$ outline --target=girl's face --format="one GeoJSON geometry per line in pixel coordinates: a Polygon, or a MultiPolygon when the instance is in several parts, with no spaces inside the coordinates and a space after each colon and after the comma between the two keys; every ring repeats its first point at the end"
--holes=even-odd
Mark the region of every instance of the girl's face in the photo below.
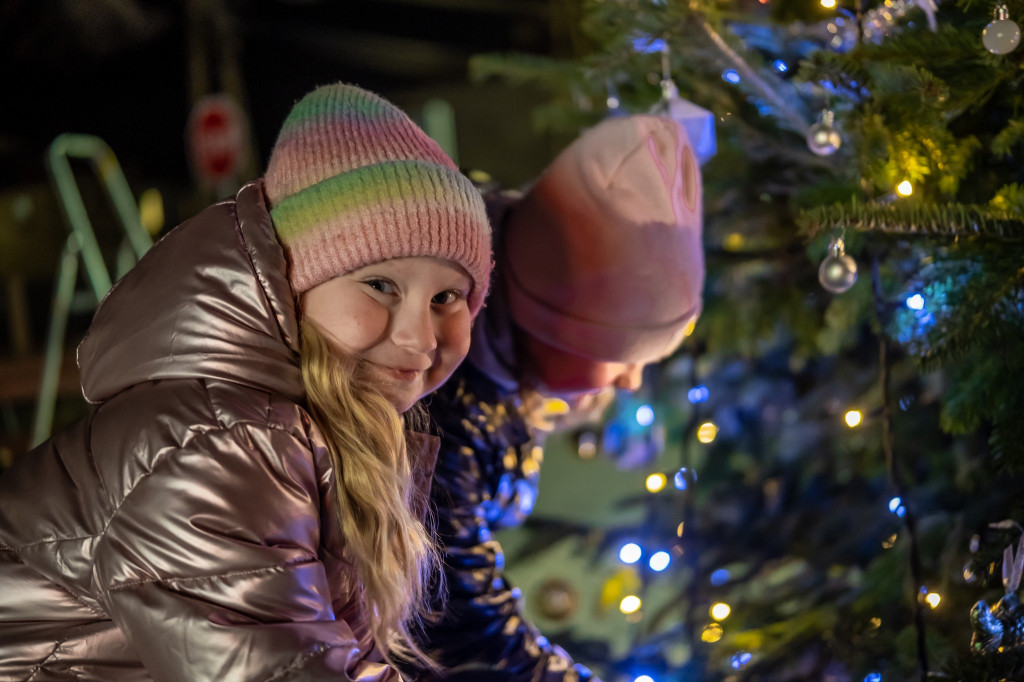
{"type": "Polygon", "coordinates": [[[635,392],[642,386],[642,372],[647,363],[626,363],[602,361],[584,357],[552,346],[525,332],[521,340],[526,360],[525,369],[531,383],[538,392],[547,397],[556,397],[564,400],[572,407],[584,407],[592,401],[594,397],[608,390],[619,389],[635,392]]]}
{"type": "Polygon", "coordinates": [[[464,359],[469,349],[471,320],[467,300],[473,281],[463,268],[452,261],[423,256],[391,259],[367,266],[330,280],[307,291],[301,296],[301,307],[304,314],[323,331],[333,347],[340,353],[357,360],[360,376],[378,387],[399,412],[404,412],[418,400],[441,385],[464,359]]]}

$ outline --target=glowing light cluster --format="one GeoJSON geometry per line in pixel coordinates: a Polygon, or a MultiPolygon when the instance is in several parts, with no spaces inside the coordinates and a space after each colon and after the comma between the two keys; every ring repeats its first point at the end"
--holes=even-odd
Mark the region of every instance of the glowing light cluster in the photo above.
{"type": "Polygon", "coordinates": [[[709,612],[712,618],[718,621],[728,618],[731,612],[731,607],[727,604],[720,602],[715,604],[710,608],[709,612]]]}
{"type": "Polygon", "coordinates": [[[733,669],[739,670],[749,664],[752,659],[752,655],[748,652],[738,652],[732,656],[730,664],[733,669]]]}
{"type": "Polygon", "coordinates": [[[854,428],[862,423],[862,413],[858,410],[848,410],[843,417],[848,427],[854,428]]]}
{"type": "Polygon", "coordinates": [[[687,398],[690,403],[695,404],[702,403],[708,400],[709,396],[709,391],[707,387],[703,385],[699,385],[689,390],[687,394],[687,398]]]}

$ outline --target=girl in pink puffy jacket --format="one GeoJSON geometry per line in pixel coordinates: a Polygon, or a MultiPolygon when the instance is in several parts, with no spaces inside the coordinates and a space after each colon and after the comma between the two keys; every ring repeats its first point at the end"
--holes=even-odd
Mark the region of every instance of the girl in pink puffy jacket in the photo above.
{"type": "Polygon", "coordinates": [[[468,351],[471,321],[484,302],[491,268],[490,233],[482,199],[445,154],[397,108],[372,93],[341,84],[319,88],[297,103],[284,123],[264,177],[171,231],[116,285],[101,305],[78,352],[84,395],[94,406],[90,414],[22,457],[0,479],[0,680],[397,680],[396,658],[427,660],[409,635],[423,611],[425,585],[438,560],[423,519],[437,439],[409,429],[411,407],[446,380],[468,351]]]}

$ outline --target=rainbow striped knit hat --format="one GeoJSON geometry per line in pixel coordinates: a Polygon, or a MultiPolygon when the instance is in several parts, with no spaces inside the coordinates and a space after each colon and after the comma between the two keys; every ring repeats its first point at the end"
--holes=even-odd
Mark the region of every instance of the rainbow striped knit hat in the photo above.
{"type": "Polygon", "coordinates": [[[287,116],[272,152],[264,180],[273,224],[289,258],[289,279],[296,295],[347,272],[387,259],[414,256],[432,256],[454,261],[465,269],[474,282],[468,301],[471,312],[477,314],[487,293],[491,269],[491,232],[483,201],[471,182],[461,174],[450,158],[405,113],[381,97],[355,86],[340,83],[320,87],[301,99],[287,116]]]}

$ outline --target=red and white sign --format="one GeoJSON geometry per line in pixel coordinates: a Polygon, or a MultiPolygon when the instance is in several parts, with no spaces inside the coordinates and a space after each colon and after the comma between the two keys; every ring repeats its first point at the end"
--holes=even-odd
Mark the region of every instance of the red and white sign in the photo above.
{"type": "Polygon", "coordinates": [[[187,143],[192,166],[201,183],[215,188],[226,181],[235,179],[239,171],[247,161],[248,141],[248,122],[245,115],[235,101],[226,94],[214,94],[202,97],[196,103],[189,117],[187,128],[187,143]]]}

